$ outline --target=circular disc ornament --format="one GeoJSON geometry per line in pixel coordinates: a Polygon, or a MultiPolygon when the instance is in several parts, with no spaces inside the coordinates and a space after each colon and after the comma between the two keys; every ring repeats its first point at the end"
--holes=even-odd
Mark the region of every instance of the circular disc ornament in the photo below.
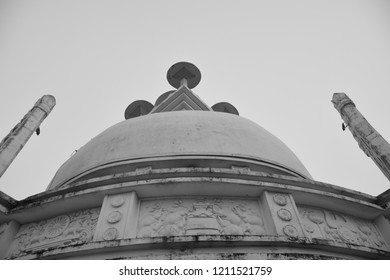
{"type": "Polygon", "coordinates": [[[154,106],[149,102],[144,100],[138,100],[133,102],[126,108],[125,113],[125,119],[128,119],[144,115],[148,114],[152,110],[154,106]]]}
{"type": "Polygon", "coordinates": [[[107,218],[107,222],[111,224],[113,224],[119,222],[121,220],[122,216],[121,212],[117,211],[114,211],[110,213],[107,218]]]}
{"type": "Polygon", "coordinates": [[[171,85],[175,88],[179,88],[181,85],[181,81],[186,78],[188,88],[192,89],[198,85],[201,79],[201,74],[199,70],[194,64],[186,62],[179,62],[170,67],[170,68],[167,73],[167,79],[170,85],[171,85]]]}
{"type": "Polygon", "coordinates": [[[227,102],[220,102],[212,106],[212,109],[215,111],[219,112],[223,112],[232,114],[239,115],[239,113],[237,109],[231,104],[227,102]]]}
{"type": "Polygon", "coordinates": [[[298,238],[298,234],[299,234],[297,229],[292,225],[287,225],[283,228],[283,232],[284,232],[286,236],[293,238],[298,238]]]}
{"type": "Polygon", "coordinates": [[[61,216],[56,217],[49,220],[44,232],[45,237],[48,238],[53,238],[58,236],[62,234],[68,226],[70,224],[70,220],[69,216],[65,215],[61,215],[61,216]]]}
{"type": "Polygon", "coordinates": [[[113,228],[108,228],[103,234],[103,239],[107,241],[115,240],[118,237],[119,233],[117,229],[112,227],[113,228]]]}
{"type": "Polygon", "coordinates": [[[290,211],[284,208],[281,208],[281,209],[277,211],[277,214],[281,220],[286,221],[291,221],[292,219],[292,215],[290,211]]]}

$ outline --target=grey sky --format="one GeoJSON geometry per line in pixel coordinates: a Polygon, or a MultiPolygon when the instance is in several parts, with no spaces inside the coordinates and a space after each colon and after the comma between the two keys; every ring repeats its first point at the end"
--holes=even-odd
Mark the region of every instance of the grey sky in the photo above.
{"type": "Polygon", "coordinates": [[[316,180],[376,195],[388,189],[390,184],[375,165],[358,147],[350,132],[341,130],[341,118],[330,102],[333,92],[346,92],[366,118],[386,139],[390,140],[389,116],[390,68],[390,2],[385,0],[269,1],[75,1],[12,1],[0,0],[0,138],[4,137],[43,94],[53,94],[57,100],[57,105],[41,127],[41,135],[33,136],[0,181],[0,190],[18,199],[44,191],[60,165],[68,159],[74,151],[108,127],[122,121],[125,108],[133,101],[141,99],[154,103],[160,94],[172,89],[166,80],[166,72],[171,65],[179,61],[188,61],[197,65],[202,74],[202,81],[193,91],[210,106],[221,101],[231,102],[239,111],[240,115],[257,123],[281,139],[293,150],[316,180]]]}

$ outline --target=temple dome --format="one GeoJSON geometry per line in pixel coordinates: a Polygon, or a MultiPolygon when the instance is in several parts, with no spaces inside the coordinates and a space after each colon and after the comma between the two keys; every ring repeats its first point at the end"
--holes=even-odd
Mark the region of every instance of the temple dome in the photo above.
{"type": "Polygon", "coordinates": [[[298,176],[305,178],[312,178],[304,166],[291,150],[279,139],[255,123],[239,116],[231,114],[211,111],[174,111],[145,115],[123,121],[107,129],[92,139],[60,167],[47,189],[57,189],[77,177],[109,164],[115,164],[131,160],[153,161],[158,157],[193,156],[205,156],[243,158],[291,171],[298,176]]]}

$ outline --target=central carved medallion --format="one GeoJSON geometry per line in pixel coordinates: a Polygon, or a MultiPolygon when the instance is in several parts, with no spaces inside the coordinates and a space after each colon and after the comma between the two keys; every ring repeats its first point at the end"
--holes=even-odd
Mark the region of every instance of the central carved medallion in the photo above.
{"type": "Polygon", "coordinates": [[[44,236],[47,238],[54,238],[62,234],[69,225],[70,221],[70,217],[66,215],[62,215],[49,220],[44,232],[44,236]]]}

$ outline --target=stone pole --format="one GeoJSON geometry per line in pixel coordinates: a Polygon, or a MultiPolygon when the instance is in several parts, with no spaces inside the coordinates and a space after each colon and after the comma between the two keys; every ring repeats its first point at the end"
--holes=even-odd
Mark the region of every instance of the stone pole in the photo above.
{"type": "MultiPolygon", "coordinates": [[[[353,136],[358,143],[359,147],[373,160],[386,177],[390,180],[390,145],[370,124],[357,109],[351,99],[344,93],[334,93],[332,100],[334,106],[340,114],[345,124],[350,130],[353,136]]],[[[343,130],[345,127],[343,124],[343,130]]]]}
{"type": "Polygon", "coordinates": [[[54,97],[50,95],[45,95],[37,101],[34,106],[23,118],[11,131],[3,140],[0,144],[0,177],[1,177],[13,161],[34,132],[38,132],[36,133],[39,134],[39,126],[52,110],[56,103],[56,101],[54,97]]]}

